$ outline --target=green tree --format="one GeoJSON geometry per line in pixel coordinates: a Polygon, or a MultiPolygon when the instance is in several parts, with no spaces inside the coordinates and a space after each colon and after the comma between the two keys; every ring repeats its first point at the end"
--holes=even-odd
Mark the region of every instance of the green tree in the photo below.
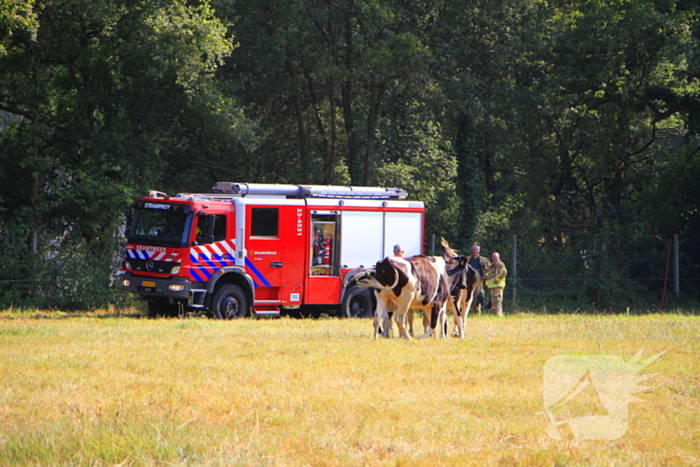
{"type": "Polygon", "coordinates": [[[262,179],[272,177],[325,183],[344,182],[367,185],[374,183],[373,170],[377,157],[378,133],[386,102],[402,80],[419,73],[427,56],[426,46],[421,42],[418,13],[422,5],[409,6],[401,2],[379,2],[368,0],[299,0],[290,2],[247,2],[238,4],[232,9],[221,8],[235,22],[233,27],[241,45],[221,76],[230,82],[241,83],[236,95],[251,106],[250,116],[260,121],[263,140],[256,157],[261,169],[253,174],[262,179]]]}
{"type": "Polygon", "coordinates": [[[104,300],[109,295],[123,213],[131,198],[157,183],[162,189],[178,188],[178,179],[168,179],[166,168],[186,165],[190,149],[196,157],[202,133],[217,134],[216,144],[238,135],[234,128],[218,129],[212,124],[202,131],[210,114],[238,121],[229,101],[224,106],[211,78],[213,70],[233,48],[224,28],[205,1],[191,4],[178,0],[149,1],[37,0],[31,5],[36,18],[36,34],[14,34],[6,40],[6,54],[0,58],[0,109],[9,122],[0,133],[0,183],[3,187],[0,220],[1,255],[8,257],[22,255],[26,269],[18,270],[3,260],[0,275],[4,278],[42,280],[32,294],[45,306],[84,306],[104,300]]]}
{"type": "MultiPolygon", "coordinates": [[[[461,203],[483,203],[475,236],[491,249],[503,250],[510,234],[517,233],[526,252],[520,272],[533,278],[598,277],[598,281],[584,280],[583,294],[603,307],[639,297],[629,279],[639,277],[638,260],[665,243],[653,233],[656,220],[677,209],[679,204],[644,206],[658,191],[648,192],[669,165],[689,164],[695,159],[698,100],[698,7],[691,2],[659,1],[621,2],[613,0],[544,3],[525,0],[472,1],[466,8],[457,2],[444,2],[432,41],[450,44],[442,49],[439,78],[448,97],[448,128],[454,139],[460,165],[478,167],[485,196],[473,200],[474,191],[460,190],[461,203]]],[[[684,206],[680,215],[685,216],[691,206],[684,206]]]]}
{"type": "Polygon", "coordinates": [[[11,1],[5,0],[0,3],[0,56],[4,55],[7,51],[7,44],[14,36],[21,35],[35,35],[37,26],[36,18],[32,9],[34,2],[31,0],[17,0],[11,1]]]}

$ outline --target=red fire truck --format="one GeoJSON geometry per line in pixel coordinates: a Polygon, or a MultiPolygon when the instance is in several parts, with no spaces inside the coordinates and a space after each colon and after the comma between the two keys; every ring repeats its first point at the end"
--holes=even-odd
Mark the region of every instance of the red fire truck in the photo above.
{"type": "Polygon", "coordinates": [[[185,311],[206,310],[215,318],[228,319],[251,315],[311,314],[320,310],[346,317],[369,316],[373,309],[373,295],[370,290],[353,285],[353,278],[392,252],[393,244],[402,243],[407,255],[423,253],[424,203],[408,200],[406,191],[396,188],[302,185],[257,184],[218,182],[209,194],[180,193],[175,196],[153,190],[134,204],[128,217],[127,240],[122,268],[122,288],[148,302],[149,315],[176,315],[185,311]]]}

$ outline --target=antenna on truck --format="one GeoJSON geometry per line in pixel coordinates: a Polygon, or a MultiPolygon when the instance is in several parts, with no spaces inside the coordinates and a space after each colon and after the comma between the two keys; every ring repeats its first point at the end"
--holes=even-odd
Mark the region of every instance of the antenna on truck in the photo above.
{"type": "Polygon", "coordinates": [[[322,198],[345,199],[390,199],[403,200],[408,197],[408,192],[400,188],[364,187],[321,185],[295,185],[273,184],[257,184],[226,182],[217,182],[212,189],[214,193],[222,193],[244,196],[250,195],[283,196],[290,198],[322,198]]]}

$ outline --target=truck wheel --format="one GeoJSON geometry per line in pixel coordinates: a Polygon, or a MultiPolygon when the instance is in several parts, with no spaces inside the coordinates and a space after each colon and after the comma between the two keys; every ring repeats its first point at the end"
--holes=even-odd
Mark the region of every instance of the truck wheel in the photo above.
{"type": "Polygon", "coordinates": [[[346,293],[342,302],[339,316],[342,318],[369,318],[373,316],[375,305],[375,301],[373,295],[373,289],[353,286],[346,293]]]}
{"type": "Polygon", "coordinates": [[[230,284],[224,284],[216,290],[213,299],[212,308],[212,312],[215,318],[220,319],[232,319],[245,317],[248,310],[247,298],[244,292],[239,286],[230,284]]]}

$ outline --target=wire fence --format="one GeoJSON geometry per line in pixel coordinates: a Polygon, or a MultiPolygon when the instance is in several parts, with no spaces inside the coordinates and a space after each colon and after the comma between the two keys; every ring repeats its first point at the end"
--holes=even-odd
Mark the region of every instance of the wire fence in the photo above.
{"type": "MultiPolygon", "coordinates": [[[[611,279],[602,285],[600,280],[578,277],[517,277],[508,279],[504,295],[504,304],[507,310],[531,311],[554,310],[624,311],[628,308],[659,311],[682,307],[690,309],[700,309],[700,279],[683,279],[680,284],[681,293],[676,295],[669,283],[664,294],[664,278],[644,279],[621,278],[611,279]]],[[[95,307],[129,303],[131,297],[122,291],[118,283],[118,276],[104,277],[94,276],[79,278],[9,279],[0,280],[0,308],[15,307],[25,307],[81,309],[86,306],[95,307]],[[91,294],[91,288],[100,283],[101,293],[86,305],[83,297],[91,294]]]]}
{"type": "MultiPolygon", "coordinates": [[[[666,308],[678,306],[697,307],[700,302],[700,266],[682,255],[671,255],[671,248],[664,243],[653,251],[639,251],[636,256],[622,260],[604,247],[551,252],[545,252],[535,244],[517,244],[517,237],[513,236],[499,244],[502,259],[508,268],[507,286],[504,295],[504,303],[514,309],[596,309],[625,310],[629,307],[642,308],[666,308]]],[[[108,270],[74,270],[62,278],[60,268],[54,267],[50,274],[37,271],[35,276],[27,278],[15,277],[8,270],[0,281],[0,308],[10,306],[46,306],[66,308],[77,308],[91,304],[95,306],[124,302],[130,297],[119,286],[119,273],[108,270]]],[[[490,254],[483,247],[482,254],[488,258],[490,254]]],[[[435,254],[443,254],[439,249],[435,254]]]]}

